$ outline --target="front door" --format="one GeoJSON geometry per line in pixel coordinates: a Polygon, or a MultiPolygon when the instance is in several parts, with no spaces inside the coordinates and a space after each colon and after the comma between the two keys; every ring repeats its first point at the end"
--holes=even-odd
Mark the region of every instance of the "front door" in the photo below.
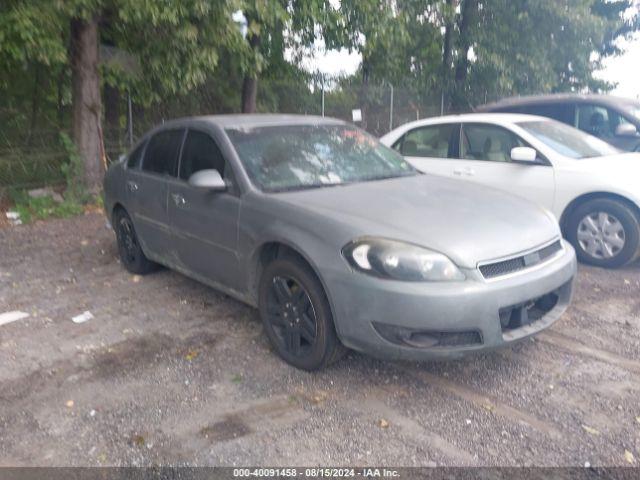
{"type": "Polygon", "coordinates": [[[511,161],[511,149],[516,147],[529,146],[519,136],[503,127],[490,124],[479,124],[463,123],[461,128],[459,160],[453,160],[451,168],[453,175],[470,181],[505,191],[532,201],[545,207],[549,210],[553,209],[555,193],[555,178],[553,168],[545,159],[540,158],[537,163],[523,163],[511,161]]]}
{"type": "Polygon", "coordinates": [[[237,242],[240,201],[230,168],[213,138],[204,131],[189,129],[181,155],[178,178],[168,185],[168,208],[170,221],[176,244],[179,261],[185,269],[207,280],[235,290],[242,290],[242,281],[237,254],[237,242]],[[203,169],[217,169],[230,186],[226,192],[213,192],[190,186],[188,180],[191,175],[203,169]]]}

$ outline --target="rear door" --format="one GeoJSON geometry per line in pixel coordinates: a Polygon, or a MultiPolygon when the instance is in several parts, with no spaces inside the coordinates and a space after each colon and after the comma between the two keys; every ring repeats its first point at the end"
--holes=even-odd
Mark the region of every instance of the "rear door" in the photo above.
{"type": "Polygon", "coordinates": [[[161,131],[153,135],[148,142],[144,151],[139,168],[128,168],[128,173],[126,186],[127,190],[128,205],[138,236],[142,243],[145,253],[156,259],[161,259],[165,256],[165,252],[170,249],[171,239],[167,207],[168,182],[174,177],[177,171],[177,161],[185,132],[184,128],[161,131]]]}
{"type": "Polygon", "coordinates": [[[392,147],[403,155],[414,167],[423,172],[443,176],[451,176],[451,160],[457,157],[460,124],[454,123],[422,126],[409,131],[392,147]]]}
{"type": "Polygon", "coordinates": [[[208,280],[235,290],[242,290],[242,281],[237,254],[238,221],[240,209],[240,196],[232,171],[216,142],[209,132],[190,128],[186,137],[180,161],[178,178],[168,186],[168,205],[169,217],[176,243],[179,260],[184,267],[195,274],[208,280]],[[203,169],[217,169],[229,187],[226,192],[214,192],[192,187],[188,182],[189,176],[203,169]]]}

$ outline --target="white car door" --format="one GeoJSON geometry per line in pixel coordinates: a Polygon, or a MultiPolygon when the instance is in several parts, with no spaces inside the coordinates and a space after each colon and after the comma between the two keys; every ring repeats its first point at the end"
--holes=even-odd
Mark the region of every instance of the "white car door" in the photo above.
{"type": "Polygon", "coordinates": [[[397,150],[415,167],[422,172],[474,182],[515,194],[552,209],[555,195],[555,181],[553,168],[547,160],[541,157],[537,163],[527,163],[513,162],[510,157],[511,149],[518,146],[530,146],[517,135],[503,127],[491,124],[470,123],[458,124],[453,123],[421,126],[407,132],[392,146],[397,150]]]}
{"type": "Polygon", "coordinates": [[[436,175],[451,176],[451,162],[457,155],[460,125],[456,123],[444,124],[429,125],[417,127],[405,133],[392,147],[399,152],[416,168],[422,172],[436,175]]]}
{"type": "Polygon", "coordinates": [[[507,191],[521,197],[526,198],[551,210],[554,204],[555,188],[555,177],[552,165],[540,155],[537,162],[516,162],[511,160],[511,150],[516,147],[530,146],[516,134],[501,126],[491,124],[469,123],[463,123],[461,127],[460,138],[459,160],[454,160],[451,167],[452,175],[474,182],[498,189],[507,191]]]}

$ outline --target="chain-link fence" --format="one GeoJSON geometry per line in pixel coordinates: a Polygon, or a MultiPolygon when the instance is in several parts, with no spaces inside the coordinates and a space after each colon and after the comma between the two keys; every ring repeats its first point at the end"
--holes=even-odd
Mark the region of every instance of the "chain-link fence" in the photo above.
{"type": "MultiPolygon", "coordinates": [[[[287,113],[333,117],[355,123],[375,136],[381,136],[389,130],[409,121],[441,114],[445,109],[439,92],[426,93],[386,83],[381,85],[343,85],[338,82],[324,85],[317,82],[310,84],[273,81],[259,81],[257,111],[273,113],[287,113]]],[[[128,150],[133,142],[152,127],[170,119],[186,116],[227,113],[238,113],[240,103],[240,91],[222,92],[213,85],[206,85],[188,95],[168,99],[164,102],[144,107],[131,102],[126,92],[121,94],[116,105],[118,113],[116,126],[104,122],[103,134],[107,162],[113,161],[128,150]]],[[[59,138],[61,130],[69,133],[67,128],[16,128],[0,133],[0,189],[9,187],[24,188],[63,183],[63,176],[61,167],[68,157],[59,138]]],[[[0,108],[0,120],[6,119],[6,114],[0,108]]]]}

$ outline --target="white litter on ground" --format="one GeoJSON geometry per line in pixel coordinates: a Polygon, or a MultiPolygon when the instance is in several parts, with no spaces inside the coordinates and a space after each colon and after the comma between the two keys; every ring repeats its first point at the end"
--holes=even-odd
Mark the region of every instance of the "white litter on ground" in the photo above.
{"type": "Polygon", "coordinates": [[[16,225],[21,225],[22,223],[19,212],[13,211],[7,211],[6,214],[7,219],[8,219],[10,224],[15,226],[16,225]]]}
{"type": "Polygon", "coordinates": [[[77,324],[83,323],[94,318],[94,317],[90,311],[86,311],[81,314],[74,317],[72,317],[72,321],[77,324]]]}
{"type": "Polygon", "coordinates": [[[19,320],[29,317],[30,315],[27,313],[19,311],[11,311],[0,314],[0,326],[19,320]]]}

